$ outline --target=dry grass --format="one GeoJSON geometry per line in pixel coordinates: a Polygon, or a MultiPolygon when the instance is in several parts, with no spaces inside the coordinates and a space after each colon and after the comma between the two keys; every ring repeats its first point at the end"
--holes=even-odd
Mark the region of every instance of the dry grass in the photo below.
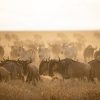
{"type": "Polygon", "coordinates": [[[44,82],[39,82],[36,87],[31,84],[24,83],[21,81],[18,80],[14,81],[10,81],[6,83],[2,82],[1,84],[0,82],[0,100],[100,100],[100,83],[95,84],[87,82],[79,81],[75,81],[69,80],[62,82],[64,81],[58,80],[52,81],[48,80],[42,81],[44,82]]]}

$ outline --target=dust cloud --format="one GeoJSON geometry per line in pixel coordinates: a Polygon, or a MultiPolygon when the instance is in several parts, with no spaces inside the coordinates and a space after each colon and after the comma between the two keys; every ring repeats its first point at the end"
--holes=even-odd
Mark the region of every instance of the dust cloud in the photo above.
{"type": "Polygon", "coordinates": [[[45,47],[47,51],[45,52],[50,52],[50,50],[52,51],[52,55],[47,55],[51,57],[52,56],[57,58],[58,56],[62,57],[61,56],[60,52],[63,52],[59,50],[62,49],[62,45],[66,44],[70,44],[71,43],[76,45],[77,47],[77,49],[81,55],[82,56],[83,51],[87,46],[91,44],[94,47],[100,48],[100,32],[96,31],[74,31],[76,32],[72,31],[46,31],[48,32],[44,31],[45,32],[38,31],[34,32],[36,31],[30,32],[32,31],[28,32],[27,31],[19,32],[17,31],[13,32],[9,32],[11,31],[6,32],[2,31],[4,32],[0,32],[0,46],[3,46],[5,51],[5,56],[10,56],[11,46],[21,46],[25,48],[26,49],[30,49],[34,48],[39,49],[39,47],[45,47]]]}

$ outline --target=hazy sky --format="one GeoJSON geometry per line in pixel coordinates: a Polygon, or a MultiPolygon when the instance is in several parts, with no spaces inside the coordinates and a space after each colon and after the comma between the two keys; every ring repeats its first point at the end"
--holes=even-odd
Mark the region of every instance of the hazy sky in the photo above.
{"type": "Polygon", "coordinates": [[[100,0],[0,0],[0,30],[67,30],[72,30],[83,29],[81,30],[87,29],[85,30],[92,29],[100,29],[100,0]]]}

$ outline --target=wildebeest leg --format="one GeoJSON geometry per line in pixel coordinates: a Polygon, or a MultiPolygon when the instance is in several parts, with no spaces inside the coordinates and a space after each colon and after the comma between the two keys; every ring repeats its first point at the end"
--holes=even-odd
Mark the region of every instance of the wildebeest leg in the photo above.
{"type": "Polygon", "coordinates": [[[32,83],[35,87],[36,86],[36,82],[35,79],[32,79],[32,83]]]}
{"type": "Polygon", "coordinates": [[[94,78],[90,81],[92,81],[92,83],[96,84],[96,82],[94,78]]]}
{"type": "Polygon", "coordinates": [[[5,80],[3,81],[7,82],[8,81],[8,77],[5,77],[5,80]]]}
{"type": "Polygon", "coordinates": [[[24,75],[20,74],[22,75],[19,76],[22,81],[24,81],[24,75]]]}
{"type": "Polygon", "coordinates": [[[88,77],[88,81],[93,83],[97,83],[95,81],[95,76],[96,78],[95,73],[96,72],[92,69],[91,69],[88,77]]]}
{"type": "MultiPolygon", "coordinates": [[[[36,75],[35,76],[37,82],[41,80],[39,73],[36,75]]],[[[33,74],[33,76],[34,76],[34,75],[33,74]]]]}
{"type": "Polygon", "coordinates": [[[24,82],[24,76],[22,76],[21,80],[24,82]]]}
{"type": "Polygon", "coordinates": [[[36,81],[38,82],[40,80],[39,76],[36,76],[36,81]]]}
{"type": "Polygon", "coordinates": [[[31,82],[31,78],[27,77],[26,82],[30,83],[31,82]]]}
{"type": "Polygon", "coordinates": [[[90,75],[87,79],[89,80],[87,81],[94,83],[95,85],[96,81],[95,83],[95,77],[94,77],[90,75]]]}
{"type": "Polygon", "coordinates": [[[30,83],[32,81],[32,77],[31,73],[28,73],[26,80],[26,82],[30,83]]]}

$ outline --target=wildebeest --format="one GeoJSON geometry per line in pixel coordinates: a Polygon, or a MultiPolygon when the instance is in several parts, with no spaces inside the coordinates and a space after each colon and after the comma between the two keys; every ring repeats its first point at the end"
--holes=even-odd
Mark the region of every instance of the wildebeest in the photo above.
{"type": "Polygon", "coordinates": [[[61,47],[61,43],[59,41],[55,41],[54,43],[49,42],[48,45],[50,49],[51,53],[52,54],[48,56],[51,56],[56,57],[60,55],[62,46],[61,47]]]}
{"type": "Polygon", "coordinates": [[[25,56],[26,50],[25,51],[24,47],[18,46],[11,46],[11,50],[10,54],[11,58],[19,58],[17,57],[22,58],[25,56]]]}
{"type": "Polygon", "coordinates": [[[22,74],[23,66],[16,61],[14,60],[5,59],[7,60],[1,61],[0,65],[4,67],[5,69],[9,71],[11,75],[11,79],[19,79],[17,78],[22,79],[23,75],[22,74]]]}
{"type": "Polygon", "coordinates": [[[38,82],[40,80],[40,76],[38,70],[36,66],[32,64],[29,64],[28,67],[28,71],[27,69],[28,73],[27,71],[27,77],[26,82],[31,82],[32,81],[35,86],[37,81],[38,82]]]}
{"type": "Polygon", "coordinates": [[[54,76],[55,73],[58,73],[62,75],[63,79],[68,78],[69,78],[68,72],[69,64],[70,63],[72,59],[68,59],[70,58],[66,59],[68,58],[64,59],[61,60],[59,59],[60,60],[51,59],[49,62],[49,76],[54,76]],[[67,60],[67,61],[66,62],[66,60],[67,60]]]}
{"type": "MultiPolygon", "coordinates": [[[[55,59],[50,59],[50,58],[46,60],[42,60],[40,63],[39,68],[39,74],[42,75],[48,75],[52,77],[53,75],[54,77],[54,73],[59,73],[63,74],[63,77],[67,68],[65,65],[66,61],[65,63],[64,60],[59,61],[55,59]]],[[[67,64],[66,63],[66,65],[67,65],[67,64]]]]}
{"type": "Polygon", "coordinates": [[[11,58],[15,58],[20,56],[19,55],[18,50],[16,46],[11,46],[11,50],[10,54],[11,58]]]}
{"type": "Polygon", "coordinates": [[[86,79],[90,80],[90,75],[89,77],[91,68],[92,67],[88,64],[86,64],[81,62],[75,61],[71,61],[73,62],[69,63],[68,70],[68,74],[70,78],[76,78],[81,79],[88,78],[86,79]]]}
{"type": "Polygon", "coordinates": [[[63,53],[65,57],[72,59],[76,59],[77,57],[78,51],[74,43],[70,43],[70,44],[65,45],[67,44],[63,45],[62,49],[62,53],[63,53]]]}
{"type": "Polygon", "coordinates": [[[93,48],[92,45],[90,45],[86,47],[83,54],[84,56],[84,58],[85,62],[89,61],[93,59],[94,51],[98,48],[93,48]]]}
{"type": "Polygon", "coordinates": [[[0,81],[5,81],[5,82],[9,80],[10,80],[10,76],[11,78],[10,73],[7,69],[3,68],[5,67],[0,66],[0,81]]]}
{"type": "Polygon", "coordinates": [[[50,52],[49,48],[44,47],[40,46],[38,49],[38,53],[39,57],[40,60],[45,59],[46,59],[50,56],[50,52]]]}
{"type": "Polygon", "coordinates": [[[23,68],[23,70],[24,80],[29,83],[32,82],[35,86],[36,84],[36,80],[37,82],[41,79],[40,78],[39,72],[36,66],[31,62],[25,61],[21,61],[20,59],[19,63],[22,64],[23,68]]]}
{"type": "Polygon", "coordinates": [[[49,70],[49,74],[51,77],[54,73],[54,71],[56,71],[61,74],[64,79],[67,78],[73,78],[84,79],[86,77],[88,80],[89,78],[89,76],[90,72],[89,74],[91,67],[89,64],[84,64],[84,63],[72,60],[73,59],[65,58],[67,59],[63,59],[58,61],[53,60],[52,63],[53,64],[50,64],[49,70]]]}
{"type": "Polygon", "coordinates": [[[42,60],[39,66],[39,74],[42,75],[48,75],[52,77],[54,76],[54,73],[59,73],[63,75],[63,77],[65,73],[64,73],[67,67],[65,67],[65,63],[63,61],[59,61],[55,59],[51,59],[47,60],[42,60]]]}
{"type": "Polygon", "coordinates": [[[91,70],[90,73],[91,71],[90,75],[93,82],[95,77],[96,78],[100,81],[100,60],[95,59],[93,60],[89,62],[88,62],[91,66],[91,70]]]}

